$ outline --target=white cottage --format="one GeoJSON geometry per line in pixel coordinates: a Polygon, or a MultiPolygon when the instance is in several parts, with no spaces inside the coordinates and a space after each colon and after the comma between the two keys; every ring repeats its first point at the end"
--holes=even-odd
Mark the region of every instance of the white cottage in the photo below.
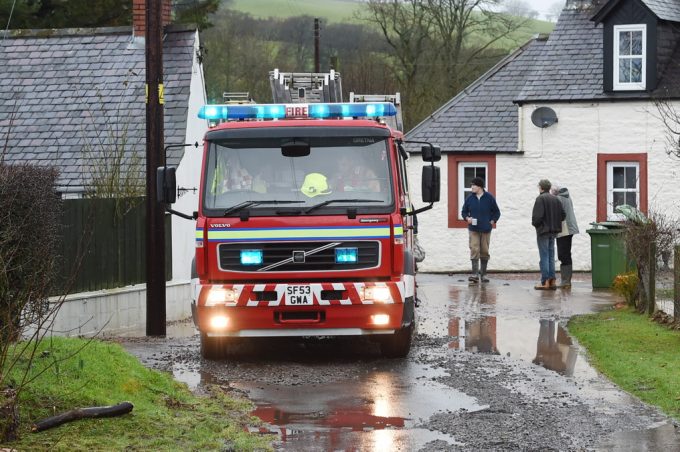
{"type": "MultiPolygon", "coordinates": [[[[680,0],[569,0],[549,38],[538,36],[510,55],[407,134],[406,139],[431,141],[442,147],[442,202],[420,218],[419,237],[428,254],[420,268],[424,271],[469,271],[469,259],[466,225],[460,217],[460,205],[469,191],[469,181],[476,176],[484,177],[490,192],[496,196],[502,214],[491,240],[490,269],[504,271],[538,270],[538,255],[531,215],[539,178],[546,178],[570,189],[581,234],[574,237],[572,250],[575,270],[590,270],[590,238],[586,232],[591,222],[617,218],[612,209],[623,203],[635,205],[644,211],[655,209],[676,215],[680,214],[680,160],[667,154],[669,139],[677,141],[662,121],[655,100],[663,100],[680,112],[680,0]]],[[[411,177],[415,187],[419,186],[419,165],[411,165],[411,177]]]]}

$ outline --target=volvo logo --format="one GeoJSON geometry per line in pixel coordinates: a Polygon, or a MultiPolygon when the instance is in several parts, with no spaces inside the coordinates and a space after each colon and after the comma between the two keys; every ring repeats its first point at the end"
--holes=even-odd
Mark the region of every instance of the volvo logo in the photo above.
{"type": "Polygon", "coordinates": [[[305,263],[305,251],[293,251],[292,256],[293,263],[305,263]]]}

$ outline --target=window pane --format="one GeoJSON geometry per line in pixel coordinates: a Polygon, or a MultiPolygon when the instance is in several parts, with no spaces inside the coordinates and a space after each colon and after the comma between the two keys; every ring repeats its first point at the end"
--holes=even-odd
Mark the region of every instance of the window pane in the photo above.
{"type": "Polygon", "coordinates": [[[638,83],[642,81],[642,58],[634,58],[630,60],[631,69],[630,78],[630,82],[638,83]]]}
{"type": "Polygon", "coordinates": [[[625,193],[623,192],[615,192],[617,191],[613,192],[613,208],[617,208],[616,207],[625,203],[625,193]]]}
{"type": "Polygon", "coordinates": [[[642,35],[642,31],[635,31],[631,33],[631,55],[642,55],[642,41],[643,43],[642,35]]]}
{"type": "Polygon", "coordinates": [[[637,194],[633,192],[627,192],[625,197],[626,201],[626,204],[637,208],[637,194]]]}
{"type": "Polygon", "coordinates": [[[464,200],[468,198],[471,194],[472,196],[472,192],[468,190],[465,190],[464,193],[464,200]]]}
{"type": "Polygon", "coordinates": [[[486,184],[486,168],[481,166],[476,168],[476,177],[478,177],[482,178],[485,182],[486,184]]]}
{"type": "Polygon", "coordinates": [[[630,71],[631,63],[630,59],[619,59],[619,83],[630,83],[630,71]]]}
{"type": "Polygon", "coordinates": [[[631,32],[627,31],[622,31],[624,32],[619,32],[619,55],[630,55],[631,43],[631,32]]]}
{"type": "Polygon", "coordinates": [[[624,181],[625,183],[624,176],[625,167],[614,167],[612,168],[613,176],[613,181],[612,179],[613,185],[612,183],[613,188],[618,189],[625,188],[624,181]]]}
{"type": "Polygon", "coordinates": [[[637,188],[637,172],[635,167],[626,167],[625,170],[625,188],[633,189],[637,188]]]}
{"type": "Polygon", "coordinates": [[[475,167],[465,167],[464,170],[464,187],[470,187],[472,179],[475,177],[475,167]]]}

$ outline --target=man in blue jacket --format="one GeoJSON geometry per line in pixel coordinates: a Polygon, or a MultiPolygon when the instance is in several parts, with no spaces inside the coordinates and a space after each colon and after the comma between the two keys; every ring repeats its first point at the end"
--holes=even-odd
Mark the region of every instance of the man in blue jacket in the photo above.
{"type": "Polygon", "coordinates": [[[500,217],[500,211],[494,197],[484,189],[485,183],[482,178],[477,177],[472,179],[471,184],[471,188],[472,194],[468,196],[463,205],[461,212],[461,217],[467,221],[469,234],[469,244],[472,267],[472,274],[468,279],[472,282],[488,282],[486,275],[488,261],[490,256],[489,251],[490,237],[492,229],[500,217]]]}

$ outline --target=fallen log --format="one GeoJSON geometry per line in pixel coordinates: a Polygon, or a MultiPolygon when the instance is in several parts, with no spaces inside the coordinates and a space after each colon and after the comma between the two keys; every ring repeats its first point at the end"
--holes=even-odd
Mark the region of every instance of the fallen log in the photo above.
{"type": "Polygon", "coordinates": [[[72,410],[50,417],[44,419],[35,423],[32,427],[32,432],[38,432],[61,425],[65,423],[80,419],[89,418],[114,417],[129,413],[133,408],[133,404],[129,402],[123,402],[116,405],[110,406],[81,408],[72,410]]]}

